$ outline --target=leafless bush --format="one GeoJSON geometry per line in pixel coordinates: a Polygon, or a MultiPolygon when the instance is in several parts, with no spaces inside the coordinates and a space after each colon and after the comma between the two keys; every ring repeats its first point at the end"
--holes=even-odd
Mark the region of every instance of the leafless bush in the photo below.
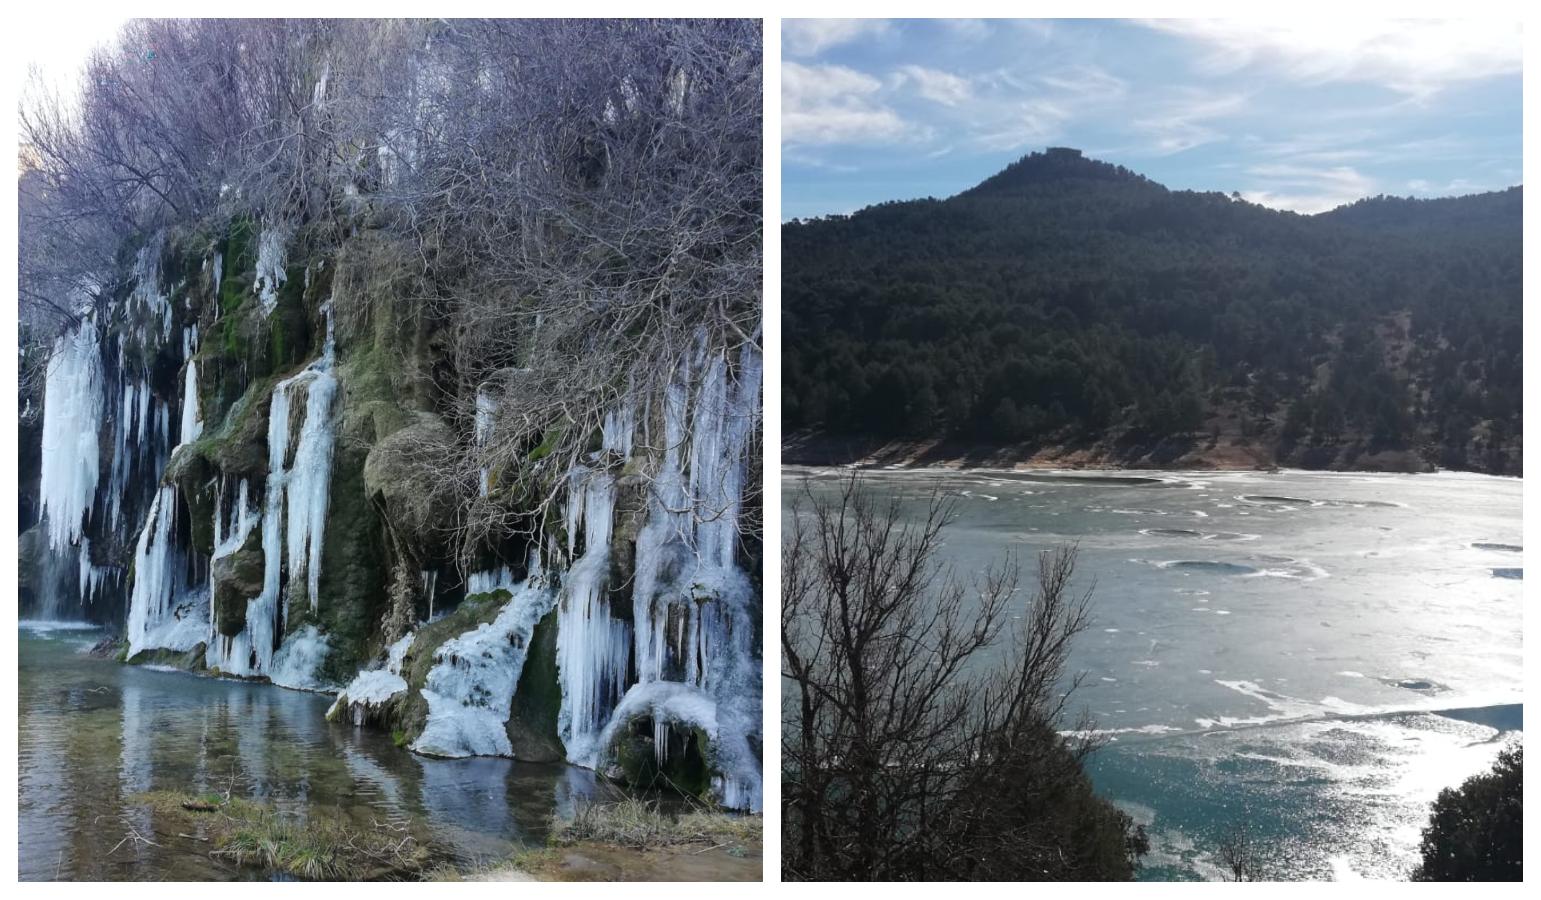
{"type": "Polygon", "coordinates": [[[786,695],[783,734],[784,875],[789,878],[836,879],[1128,878],[1144,840],[1125,816],[1092,794],[1080,764],[1093,747],[1084,721],[1077,737],[1057,734],[1069,693],[1063,677],[1071,640],[1088,625],[1090,592],[1071,591],[1076,550],[1066,547],[1040,556],[1037,595],[1025,605],[1018,602],[1018,566],[1009,558],[971,583],[960,580],[935,559],[952,506],[938,493],[914,520],[907,520],[897,501],[874,501],[853,475],[834,500],[814,500],[799,510],[783,548],[782,661],[786,695]]]}
{"type": "Polygon", "coordinates": [[[702,346],[730,355],[759,340],[761,215],[761,27],[756,20],[165,20],[131,20],[115,43],[92,56],[78,98],[59,98],[36,86],[21,109],[23,208],[22,301],[57,323],[71,320],[84,305],[101,306],[123,286],[124,249],[169,226],[217,236],[237,217],[293,229],[296,241],[329,252],[366,229],[386,231],[411,275],[397,281],[418,314],[447,332],[452,377],[434,379],[444,393],[434,401],[462,438],[450,459],[437,454],[434,473],[464,496],[468,511],[452,525],[466,552],[512,530],[536,527],[562,492],[564,474],[586,459],[604,416],[621,405],[655,408],[668,382],[702,346]],[[475,397],[480,389],[498,402],[490,434],[475,440],[475,397]],[[480,495],[483,471],[499,472],[499,490],[480,495]]]}

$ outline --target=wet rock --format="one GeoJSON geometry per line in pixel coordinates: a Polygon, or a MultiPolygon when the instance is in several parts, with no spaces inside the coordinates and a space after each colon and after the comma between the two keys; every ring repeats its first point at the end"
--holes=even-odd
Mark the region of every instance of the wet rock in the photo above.
{"type": "Polygon", "coordinates": [[[211,576],[214,616],[216,627],[220,634],[230,637],[238,636],[245,628],[247,602],[261,594],[264,586],[265,562],[260,528],[253,528],[241,548],[230,555],[214,560],[211,566],[211,576]]]}

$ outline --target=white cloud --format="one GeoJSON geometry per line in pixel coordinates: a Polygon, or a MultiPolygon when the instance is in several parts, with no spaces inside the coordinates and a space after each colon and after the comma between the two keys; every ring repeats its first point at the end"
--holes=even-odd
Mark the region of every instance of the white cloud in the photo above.
{"type": "Polygon", "coordinates": [[[878,98],[883,82],[867,74],[839,65],[807,65],[786,61],[782,67],[782,139],[784,144],[828,144],[890,141],[904,136],[910,129],[902,118],[878,98]]]}
{"type": "Polygon", "coordinates": [[[895,81],[898,86],[912,85],[920,96],[933,102],[949,106],[957,106],[969,100],[972,94],[971,82],[966,78],[946,72],[917,65],[905,65],[896,70],[895,81]]]}
{"type": "Polygon", "coordinates": [[[784,55],[804,57],[817,55],[827,49],[865,37],[886,33],[891,23],[885,19],[787,19],[782,21],[782,43],[784,55]]]}
{"type": "Polygon", "coordinates": [[[1200,63],[1211,72],[1233,72],[1256,64],[1282,69],[1288,76],[1309,83],[1348,81],[1375,83],[1412,96],[1426,96],[1456,82],[1521,72],[1522,43],[1519,23],[1478,19],[1456,20],[1379,20],[1335,18],[1330,20],[1277,22],[1226,20],[1164,19],[1143,22],[1148,27],[1185,37],[1206,47],[1207,54],[1200,63]]]}
{"type": "Polygon", "coordinates": [[[1308,214],[1326,211],[1377,193],[1376,181],[1351,167],[1341,166],[1320,168],[1288,164],[1263,164],[1249,167],[1246,173],[1263,182],[1265,186],[1242,191],[1242,196],[1248,201],[1278,209],[1285,209],[1308,214]]]}

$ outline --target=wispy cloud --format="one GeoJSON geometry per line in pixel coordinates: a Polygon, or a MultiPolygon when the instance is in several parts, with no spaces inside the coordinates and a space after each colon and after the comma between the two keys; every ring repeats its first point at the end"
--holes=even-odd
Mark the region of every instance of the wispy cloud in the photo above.
{"type": "Polygon", "coordinates": [[[782,43],[784,55],[800,57],[814,56],[836,46],[887,32],[892,23],[885,19],[787,19],[782,21],[782,43]]]}
{"type": "Polygon", "coordinates": [[[972,89],[970,80],[948,72],[916,65],[903,65],[895,73],[895,83],[898,88],[911,84],[918,95],[930,101],[949,106],[957,106],[971,99],[972,89]]]}
{"type": "Polygon", "coordinates": [[[897,112],[883,104],[878,95],[884,86],[879,79],[853,69],[836,65],[805,65],[788,61],[782,66],[782,125],[783,143],[808,144],[865,143],[898,139],[910,130],[897,112]]]}
{"type": "Polygon", "coordinates": [[[1344,166],[1316,168],[1283,164],[1267,164],[1248,167],[1246,172],[1255,179],[1266,182],[1268,187],[1241,191],[1242,196],[1249,201],[1274,208],[1306,213],[1323,212],[1378,192],[1375,180],[1350,167],[1344,166]]]}
{"type": "Polygon", "coordinates": [[[1174,188],[1233,191],[1270,206],[1315,212],[1382,191],[1432,196],[1505,187],[1521,180],[1520,42],[1517,26],[1484,22],[1368,22],[1347,18],[1325,25],[1239,21],[986,20],[791,20],[785,24],[783,129],[788,191],[799,191],[798,173],[807,175],[800,209],[845,207],[899,196],[948,195],[987,176],[1019,154],[1056,143],[1083,148],[1090,155],[1128,166],[1174,188]]]}
{"type": "Polygon", "coordinates": [[[1213,73],[1232,72],[1255,65],[1280,69],[1288,78],[1307,83],[1346,81],[1374,83],[1408,95],[1424,97],[1454,83],[1521,71],[1522,45],[1520,23],[1477,19],[1449,20],[1372,20],[1336,17],[1330,20],[1283,21],[1164,19],[1143,22],[1150,28],[1183,37],[1203,47],[1202,67],[1213,73]]]}
{"type": "Polygon", "coordinates": [[[1200,89],[1188,88],[1178,90],[1174,99],[1156,105],[1132,121],[1133,129],[1149,137],[1148,152],[1157,155],[1170,155],[1226,139],[1227,135],[1217,127],[1217,122],[1243,110],[1248,99],[1244,94],[1226,92],[1214,93],[1200,89]]]}

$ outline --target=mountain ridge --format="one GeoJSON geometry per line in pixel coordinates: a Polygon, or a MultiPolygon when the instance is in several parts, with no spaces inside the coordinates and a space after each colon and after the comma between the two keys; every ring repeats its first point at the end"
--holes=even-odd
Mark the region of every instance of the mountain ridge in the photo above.
{"type": "Polygon", "coordinates": [[[786,370],[783,411],[788,433],[898,442],[924,440],[1019,459],[1041,459],[1049,448],[1113,464],[1187,464],[1205,457],[1199,444],[1241,450],[1258,464],[1334,468],[1440,466],[1515,474],[1519,468],[1521,187],[1454,199],[1368,198],[1313,216],[1270,209],[1216,192],[1173,191],[1130,170],[1061,147],[1028,155],[953,197],[881,203],[846,216],[788,222],[783,227],[786,370]]]}

